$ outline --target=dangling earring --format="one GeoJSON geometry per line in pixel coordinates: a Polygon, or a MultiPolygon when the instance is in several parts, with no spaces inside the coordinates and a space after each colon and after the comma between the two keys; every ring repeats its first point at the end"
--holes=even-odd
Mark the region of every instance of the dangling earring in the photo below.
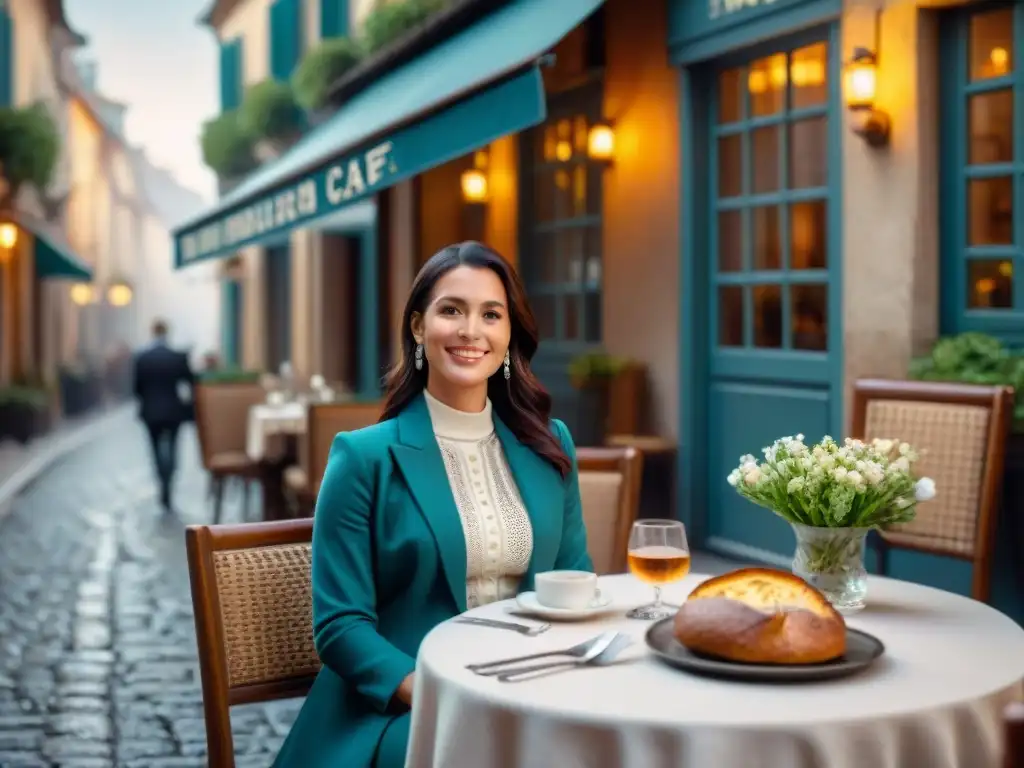
{"type": "Polygon", "coordinates": [[[504,359],[504,377],[507,382],[511,378],[510,359],[510,354],[507,349],[504,359]]]}
{"type": "Polygon", "coordinates": [[[416,370],[422,370],[424,362],[423,357],[424,352],[422,344],[417,344],[415,351],[415,360],[414,362],[416,370]]]}

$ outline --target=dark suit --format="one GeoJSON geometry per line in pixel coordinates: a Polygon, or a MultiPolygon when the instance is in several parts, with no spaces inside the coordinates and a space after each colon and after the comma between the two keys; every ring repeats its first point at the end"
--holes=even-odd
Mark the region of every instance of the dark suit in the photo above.
{"type": "Polygon", "coordinates": [[[182,400],[179,388],[182,383],[187,383],[191,391],[195,381],[186,353],[174,351],[163,342],[158,342],[137,354],[134,363],[134,393],[140,404],[139,414],[149,433],[156,468],[161,490],[161,502],[166,507],[170,507],[170,489],[176,466],[177,446],[177,435],[181,425],[190,418],[191,404],[182,400]]]}

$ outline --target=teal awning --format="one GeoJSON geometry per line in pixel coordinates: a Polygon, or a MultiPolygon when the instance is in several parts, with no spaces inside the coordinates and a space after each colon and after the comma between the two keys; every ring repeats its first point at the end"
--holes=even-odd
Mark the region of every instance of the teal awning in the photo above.
{"type": "Polygon", "coordinates": [[[280,158],[258,169],[203,215],[175,229],[175,267],[220,256],[309,223],[408,178],[466,154],[501,137],[524,130],[545,120],[545,96],[538,60],[602,4],[603,0],[511,0],[508,4],[404,66],[381,77],[350,99],[336,114],[308,134],[280,158]]]}
{"type": "Polygon", "coordinates": [[[38,278],[65,279],[79,281],[91,281],[93,276],[92,269],[77,256],[59,231],[54,227],[43,221],[20,214],[15,219],[22,228],[31,232],[34,237],[34,252],[35,272],[38,278]]]}

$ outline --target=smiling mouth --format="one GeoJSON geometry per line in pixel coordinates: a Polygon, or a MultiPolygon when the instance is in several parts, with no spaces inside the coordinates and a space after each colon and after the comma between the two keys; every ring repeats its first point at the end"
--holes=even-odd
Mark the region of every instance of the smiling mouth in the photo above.
{"type": "Polygon", "coordinates": [[[454,357],[461,360],[474,361],[482,359],[488,352],[476,348],[462,347],[449,347],[446,351],[454,357]]]}

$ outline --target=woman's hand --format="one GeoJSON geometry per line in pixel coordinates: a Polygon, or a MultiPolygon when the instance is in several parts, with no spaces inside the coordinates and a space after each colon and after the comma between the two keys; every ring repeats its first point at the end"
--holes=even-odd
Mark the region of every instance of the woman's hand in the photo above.
{"type": "Polygon", "coordinates": [[[413,694],[415,676],[414,673],[409,673],[402,681],[395,693],[395,698],[407,706],[411,707],[413,694]]]}

